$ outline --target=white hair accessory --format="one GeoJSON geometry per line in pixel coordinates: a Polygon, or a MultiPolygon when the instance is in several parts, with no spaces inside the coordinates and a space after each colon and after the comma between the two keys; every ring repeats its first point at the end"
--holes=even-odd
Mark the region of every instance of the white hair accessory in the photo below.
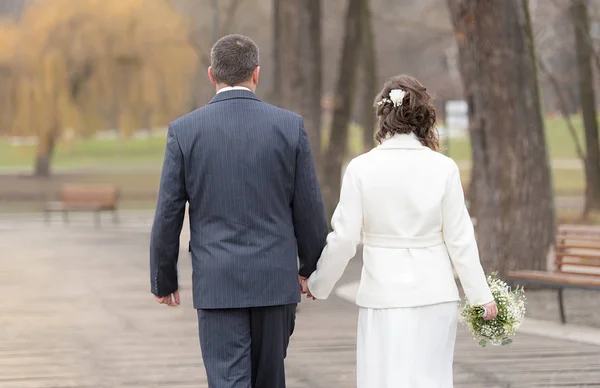
{"type": "Polygon", "coordinates": [[[391,101],[394,105],[394,107],[398,107],[402,105],[402,102],[406,92],[400,89],[394,89],[390,91],[389,96],[391,101]]]}

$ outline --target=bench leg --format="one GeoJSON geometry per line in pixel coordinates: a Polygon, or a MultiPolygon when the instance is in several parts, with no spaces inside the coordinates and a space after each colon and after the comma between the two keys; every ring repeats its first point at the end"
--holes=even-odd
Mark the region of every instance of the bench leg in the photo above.
{"type": "Polygon", "coordinates": [[[562,324],[566,324],[566,317],[564,307],[564,289],[560,288],[558,290],[558,302],[560,315],[561,321],[562,324]]]}
{"type": "Polygon", "coordinates": [[[63,214],[63,219],[64,223],[69,224],[70,220],[69,219],[69,215],[68,211],[64,210],[63,209],[62,216],[63,214]]]}
{"type": "Polygon", "coordinates": [[[99,211],[95,211],[95,224],[96,228],[99,228],[101,224],[101,212],[99,211]]]}
{"type": "Polygon", "coordinates": [[[50,212],[46,210],[45,212],[44,210],[44,220],[46,225],[49,225],[50,221],[50,212]]]}
{"type": "Polygon", "coordinates": [[[113,222],[114,224],[118,224],[119,222],[119,218],[117,210],[115,210],[117,209],[113,210],[113,222]]]}

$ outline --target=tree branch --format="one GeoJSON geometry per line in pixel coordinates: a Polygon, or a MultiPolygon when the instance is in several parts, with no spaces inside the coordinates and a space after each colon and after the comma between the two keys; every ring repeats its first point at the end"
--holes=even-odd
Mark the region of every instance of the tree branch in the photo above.
{"type": "Polygon", "coordinates": [[[240,6],[245,0],[231,0],[230,4],[226,11],[226,18],[223,24],[223,28],[221,31],[222,34],[226,33],[230,33],[232,29],[236,14],[240,6]]]}
{"type": "MultiPolygon", "coordinates": [[[[589,30],[578,21],[573,20],[573,23],[577,29],[585,35],[587,45],[589,45],[591,54],[594,60],[595,64],[600,72],[600,52],[596,51],[593,41],[591,36],[589,30]]],[[[564,12],[567,12],[566,8],[565,8],[558,3],[557,0],[551,0],[554,6],[560,9],[564,12]]],[[[565,4],[567,3],[562,3],[565,4]]]]}
{"type": "Polygon", "coordinates": [[[570,134],[574,142],[578,157],[585,163],[586,157],[581,145],[575,128],[570,118],[567,104],[558,81],[553,73],[549,70],[544,61],[540,58],[538,58],[538,65],[541,71],[547,78],[550,82],[558,100],[559,109],[566,123],[570,134]]]}

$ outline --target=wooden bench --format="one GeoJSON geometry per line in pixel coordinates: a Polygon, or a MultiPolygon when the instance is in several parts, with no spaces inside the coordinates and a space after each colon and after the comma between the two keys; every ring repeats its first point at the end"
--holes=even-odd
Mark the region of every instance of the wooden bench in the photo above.
{"type": "Polygon", "coordinates": [[[556,238],[556,243],[554,255],[554,271],[512,271],[507,273],[507,279],[510,283],[523,285],[530,284],[558,289],[558,299],[561,322],[566,323],[563,294],[565,289],[570,288],[600,290],[600,227],[564,225],[559,227],[556,238]]]}
{"type": "Polygon", "coordinates": [[[101,212],[105,211],[109,211],[113,213],[113,222],[118,223],[117,205],[118,199],[118,190],[116,186],[112,185],[65,185],[62,189],[60,195],[60,201],[47,203],[44,210],[46,223],[50,223],[50,213],[55,212],[61,212],[65,223],[69,223],[69,212],[78,211],[91,211],[95,213],[95,218],[96,226],[99,227],[101,222],[101,212]]]}

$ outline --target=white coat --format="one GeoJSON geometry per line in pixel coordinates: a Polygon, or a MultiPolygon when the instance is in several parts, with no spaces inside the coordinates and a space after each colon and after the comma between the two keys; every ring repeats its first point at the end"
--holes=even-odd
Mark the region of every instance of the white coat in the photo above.
{"type": "Polygon", "coordinates": [[[457,165],[453,160],[422,145],[413,134],[394,135],[371,151],[352,160],[345,171],[339,202],[332,219],[332,229],[316,269],[308,281],[309,290],[318,300],[327,298],[342,274],[349,260],[355,255],[357,245],[363,241],[363,268],[357,299],[357,305],[367,308],[395,308],[424,306],[460,300],[452,269],[453,264],[468,298],[472,304],[483,304],[493,301],[480,261],[472,223],[465,206],[464,195],[457,165]]]}

